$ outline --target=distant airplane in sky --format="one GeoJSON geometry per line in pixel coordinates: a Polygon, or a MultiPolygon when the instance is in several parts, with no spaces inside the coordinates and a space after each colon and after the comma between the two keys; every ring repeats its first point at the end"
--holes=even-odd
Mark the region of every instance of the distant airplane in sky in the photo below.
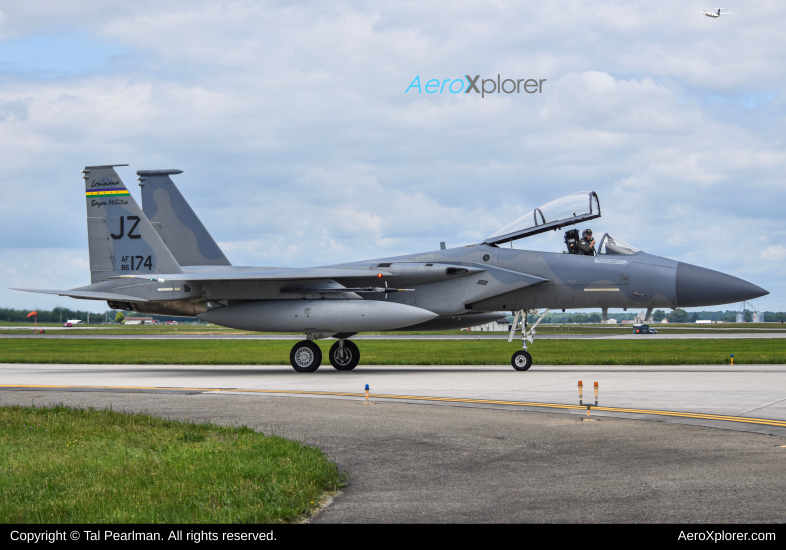
{"type": "Polygon", "coordinates": [[[714,18],[718,18],[722,15],[727,15],[732,13],[730,12],[722,12],[720,11],[726,8],[718,8],[716,12],[699,12],[697,13],[702,14],[708,17],[714,18]]]}

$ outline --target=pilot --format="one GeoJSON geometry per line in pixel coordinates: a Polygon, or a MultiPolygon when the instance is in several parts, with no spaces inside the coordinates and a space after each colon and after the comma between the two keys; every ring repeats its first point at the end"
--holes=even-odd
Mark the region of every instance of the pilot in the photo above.
{"type": "Polygon", "coordinates": [[[592,233],[592,229],[585,229],[582,233],[582,239],[578,242],[579,254],[586,255],[595,256],[595,248],[594,250],[595,242],[592,233]]]}

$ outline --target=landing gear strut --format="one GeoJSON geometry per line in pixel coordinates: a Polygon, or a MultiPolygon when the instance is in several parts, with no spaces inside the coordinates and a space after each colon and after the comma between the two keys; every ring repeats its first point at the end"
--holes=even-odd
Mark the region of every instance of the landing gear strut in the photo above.
{"type": "Polygon", "coordinates": [[[535,328],[543,319],[549,309],[547,309],[540,313],[536,310],[521,310],[516,312],[508,339],[508,342],[512,342],[515,334],[519,319],[521,317],[521,333],[523,350],[518,351],[514,353],[511,360],[511,364],[515,370],[522,371],[528,370],[532,364],[532,357],[527,350],[527,342],[533,343],[536,332],[535,328]],[[527,315],[530,313],[539,315],[538,320],[533,324],[531,329],[527,329],[527,315]]]}
{"type": "Polygon", "coordinates": [[[359,364],[360,353],[358,347],[352,341],[345,339],[340,339],[331,346],[329,353],[329,359],[331,364],[336,370],[343,371],[348,371],[353,369],[359,364]]]}

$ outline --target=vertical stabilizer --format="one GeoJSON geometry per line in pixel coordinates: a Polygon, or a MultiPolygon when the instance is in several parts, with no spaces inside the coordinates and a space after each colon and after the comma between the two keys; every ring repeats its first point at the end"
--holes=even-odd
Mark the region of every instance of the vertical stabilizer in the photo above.
{"type": "Polygon", "coordinates": [[[123,183],[113,167],[122,165],[88,166],[83,171],[85,181],[91,280],[92,284],[113,276],[130,274],[181,273],[180,267],[123,183]]]}
{"type": "Polygon", "coordinates": [[[141,170],[137,172],[142,190],[142,204],[144,212],[179,264],[188,266],[207,265],[232,265],[173,182],[169,175],[180,174],[182,170],[141,170]]]}

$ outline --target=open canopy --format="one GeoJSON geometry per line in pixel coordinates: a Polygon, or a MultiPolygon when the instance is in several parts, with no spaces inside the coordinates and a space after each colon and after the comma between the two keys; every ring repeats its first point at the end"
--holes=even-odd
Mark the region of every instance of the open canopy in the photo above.
{"type": "Polygon", "coordinates": [[[571,194],[546,204],[528,213],[502,228],[485,240],[484,243],[497,245],[552,230],[581,223],[601,216],[598,196],[594,191],[571,194]]]}

